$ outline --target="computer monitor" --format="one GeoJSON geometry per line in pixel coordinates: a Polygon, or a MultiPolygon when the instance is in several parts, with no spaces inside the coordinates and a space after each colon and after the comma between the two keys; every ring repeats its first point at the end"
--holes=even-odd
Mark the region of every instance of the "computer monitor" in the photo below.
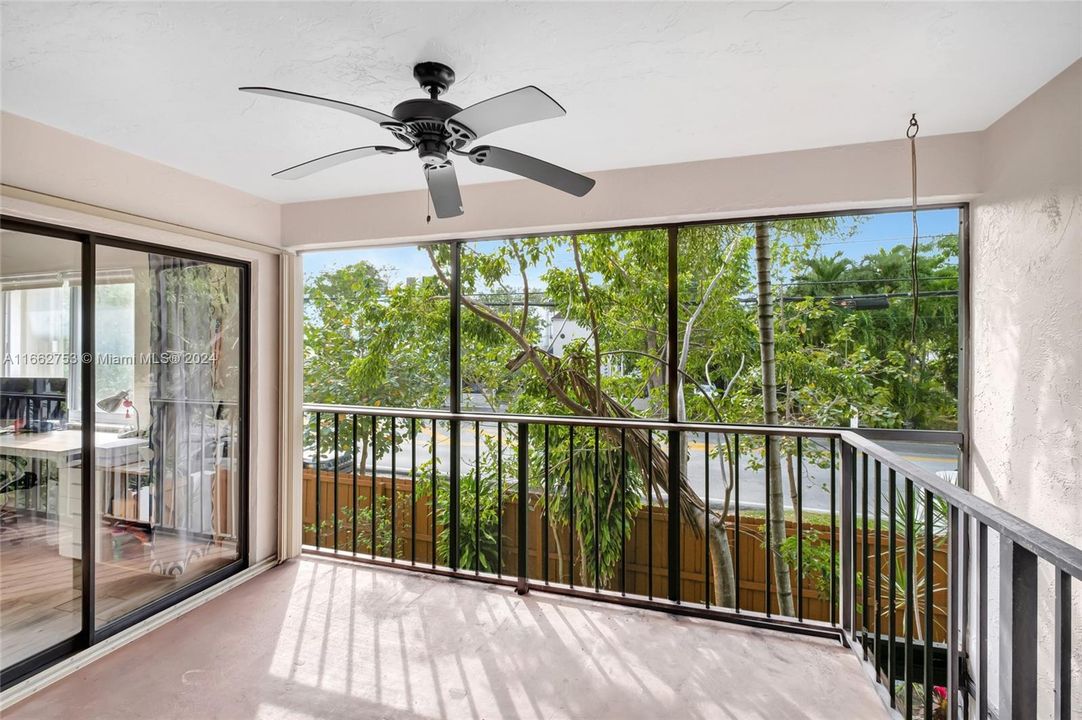
{"type": "Polygon", "coordinates": [[[46,378],[0,377],[0,425],[22,432],[42,432],[64,428],[67,423],[68,414],[67,393],[67,378],[59,377],[46,378]]]}

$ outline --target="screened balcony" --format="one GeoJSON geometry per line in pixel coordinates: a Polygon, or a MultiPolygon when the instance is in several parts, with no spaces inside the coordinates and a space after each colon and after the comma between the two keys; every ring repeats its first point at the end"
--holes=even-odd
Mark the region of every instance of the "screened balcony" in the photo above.
{"type": "Polygon", "coordinates": [[[3,3],[0,24],[0,713],[6,718],[275,718],[920,718],[928,720],[1076,720],[1082,710],[1082,395],[1078,309],[1082,304],[1082,6],[1078,3],[275,3],[3,3]]]}

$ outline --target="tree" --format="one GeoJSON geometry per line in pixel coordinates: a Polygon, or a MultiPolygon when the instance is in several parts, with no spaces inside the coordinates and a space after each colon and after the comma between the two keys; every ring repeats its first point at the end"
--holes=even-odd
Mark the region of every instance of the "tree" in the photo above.
{"type": "MultiPolygon", "coordinates": [[[[442,405],[447,392],[447,296],[432,278],[390,286],[383,271],[365,261],[326,271],[306,281],[304,315],[304,392],[306,402],[403,407],[442,405]]],[[[372,426],[370,419],[362,418],[358,428],[358,468],[367,468],[372,426]]],[[[351,432],[342,432],[339,438],[339,451],[353,452],[351,432]]],[[[384,448],[391,438],[386,424],[377,427],[377,442],[384,448]]],[[[331,448],[331,432],[323,431],[321,453],[331,448]]],[[[306,445],[314,445],[314,430],[306,426],[306,445]]]]}
{"type": "MultiPolygon", "coordinates": [[[[602,342],[615,337],[619,342],[644,343],[659,335],[656,324],[664,317],[664,275],[650,272],[652,264],[665,256],[664,246],[656,247],[657,233],[625,233],[618,236],[549,237],[507,241],[491,252],[464,254],[461,269],[464,309],[485,323],[476,330],[489,339],[489,326],[498,330],[505,341],[506,371],[519,375],[506,402],[512,411],[558,412],[589,416],[626,418],[635,415],[619,395],[657,399],[661,393],[647,382],[629,383],[627,377],[601,375],[602,342]],[[476,290],[494,288],[506,294],[501,277],[513,270],[526,279],[530,258],[547,261],[544,277],[547,297],[590,332],[568,345],[562,356],[542,348],[524,318],[531,303],[529,285],[524,286],[522,310],[485,301],[476,290]],[[632,302],[617,302],[613,285],[638,286],[632,302]],[[559,252],[567,263],[563,268],[553,261],[559,252]],[[592,276],[600,276],[602,283],[591,283],[592,276]],[[604,292],[604,305],[597,297],[597,292],[604,292]]],[[[626,519],[648,491],[658,496],[666,492],[667,453],[648,432],[636,429],[624,433],[608,428],[598,436],[597,446],[580,444],[572,448],[570,433],[550,446],[558,493],[550,514],[570,528],[580,558],[591,557],[595,533],[607,564],[595,570],[603,576],[609,575],[625,539],[614,527],[633,527],[626,519]],[[619,463],[614,459],[623,445],[630,456],[629,487],[638,490],[636,496],[616,494],[619,463]],[[587,477],[595,462],[601,470],[597,495],[581,480],[570,494],[572,476],[587,477]],[[600,517],[605,523],[593,528],[594,517],[600,517]],[[559,501],[570,495],[565,507],[559,501]]],[[[680,508],[689,522],[702,517],[704,505],[681,472],[680,508]]],[[[427,248],[436,277],[450,290],[451,279],[436,247],[427,248]]],[[[594,572],[588,563],[580,564],[584,577],[594,572]]],[[[462,339],[465,347],[479,338],[462,339]]],[[[642,380],[655,374],[651,368],[642,380]]]]}
{"type": "Polygon", "coordinates": [[[851,260],[845,257],[841,251],[837,251],[831,257],[813,256],[803,260],[804,269],[795,275],[793,284],[787,292],[791,295],[816,297],[838,295],[848,291],[845,287],[845,281],[849,279],[853,264],[851,260]]]}

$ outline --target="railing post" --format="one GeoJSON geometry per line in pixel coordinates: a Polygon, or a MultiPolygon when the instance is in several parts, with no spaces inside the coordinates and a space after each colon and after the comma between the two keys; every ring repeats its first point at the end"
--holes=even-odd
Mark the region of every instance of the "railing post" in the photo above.
{"type": "MultiPolygon", "coordinates": [[[[989,718],[989,677],[990,657],[988,645],[989,623],[989,572],[988,527],[982,520],[976,519],[977,548],[976,553],[976,616],[975,620],[977,669],[976,676],[976,702],[975,715],[979,718],[989,718]]],[[[1000,682],[1005,678],[1001,675],[1000,682]]]]}
{"type": "Polygon", "coordinates": [[[1000,649],[1000,697],[999,718],[1020,720],[1037,716],[1037,555],[1007,538],[1000,536],[1000,649]]]}
{"type": "Polygon", "coordinates": [[[841,531],[841,571],[840,586],[842,611],[841,616],[843,630],[852,636],[855,628],[855,617],[854,588],[855,584],[854,569],[854,544],[855,540],[853,487],[855,479],[855,451],[843,439],[841,446],[841,513],[840,521],[841,531]]]}
{"type": "Polygon", "coordinates": [[[947,632],[948,654],[947,679],[948,703],[948,718],[957,718],[960,710],[959,692],[961,688],[960,619],[962,601],[961,586],[961,541],[964,530],[962,512],[952,503],[949,508],[949,518],[947,528],[948,558],[947,585],[947,632]]]}
{"type": "MultiPolygon", "coordinates": [[[[456,241],[451,244],[451,286],[449,316],[449,345],[449,408],[451,412],[457,414],[461,412],[461,352],[460,343],[461,321],[461,243],[456,241]]],[[[450,461],[449,478],[448,527],[448,566],[453,570],[459,570],[460,497],[461,428],[458,420],[450,420],[449,424],[450,461]]],[[[435,539],[433,553],[435,554],[435,539]]],[[[435,486],[433,492],[435,497],[435,486]]]]}
{"type": "Polygon", "coordinates": [[[1055,720],[1068,720],[1071,716],[1071,641],[1072,637],[1071,624],[1071,574],[1057,568],[1055,585],[1054,654],[1054,673],[1055,693],[1054,716],[1055,720]]]}
{"type": "Polygon", "coordinates": [[[667,560],[668,600],[675,602],[680,602],[681,564],[681,525],[680,502],[681,430],[669,430],[668,435],[668,443],[669,447],[668,458],[667,508],[667,535],[668,555],[667,560]]]}
{"type": "MultiPolygon", "coordinates": [[[[668,553],[667,565],[668,599],[674,602],[680,602],[681,568],[681,516],[680,512],[681,492],[680,472],[683,461],[682,433],[678,430],[668,430],[668,481],[667,485],[668,553]]],[[[679,232],[678,226],[669,226],[667,241],[667,361],[668,422],[680,421],[678,404],[680,400],[679,349],[679,326],[678,250],[679,232]]]]}
{"type": "Polygon", "coordinates": [[[529,466],[528,447],[528,439],[529,425],[521,422],[518,427],[517,470],[518,489],[517,494],[518,555],[516,592],[521,596],[528,592],[527,546],[528,540],[528,470],[529,466]]]}
{"type": "Polygon", "coordinates": [[[321,520],[321,495],[320,491],[321,481],[321,470],[320,466],[321,462],[320,450],[321,446],[321,413],[315,412],[315,451],[314,455],[315,477],[315,486],[314,490],[315,494],[315,546],[317,550],[320,548],[321,520]]]}
{"type": "Polygon", "coordinates": [[[449,425],[449,435],[450,451],[448,515],[448,566],[453,570],[459,569],[460,493],[460,469],[461,456],[460,452],[461,428],[458,420],[450,420],[449,425]]]}
{"type": "Polygon", "coordinates": [[[339,413],[335,412],[333,416],[333,439],[334,447],[333,460],[334,464],[333,473],[333,480],[334,484],[332,496],[333,500],[332,517],[332,523],[334,536],[333,541],[333,549],[336,553],[339,548],[339,516],[340,512],[339,491],[339,467],[340,463],[339,440],[339,429],[340,418],[339,413]]]}

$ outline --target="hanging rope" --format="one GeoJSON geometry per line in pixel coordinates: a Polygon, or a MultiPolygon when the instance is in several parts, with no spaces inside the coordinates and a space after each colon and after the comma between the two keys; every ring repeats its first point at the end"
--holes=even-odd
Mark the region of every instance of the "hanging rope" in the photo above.
{"type": "Polygon", "coordinates": [[[911,362],[917,351],[917,343],[919,308],[919,283],[918,262],[919,246],[918,241],[919,235],[917,205],[917,165],[916,138],[919,131],[919,124],[914,113],[911,117],[905,136],[910,140],[911,160],[911,198],[912,226],[911,263],[912,309],[911,328],[911,362]]]}

